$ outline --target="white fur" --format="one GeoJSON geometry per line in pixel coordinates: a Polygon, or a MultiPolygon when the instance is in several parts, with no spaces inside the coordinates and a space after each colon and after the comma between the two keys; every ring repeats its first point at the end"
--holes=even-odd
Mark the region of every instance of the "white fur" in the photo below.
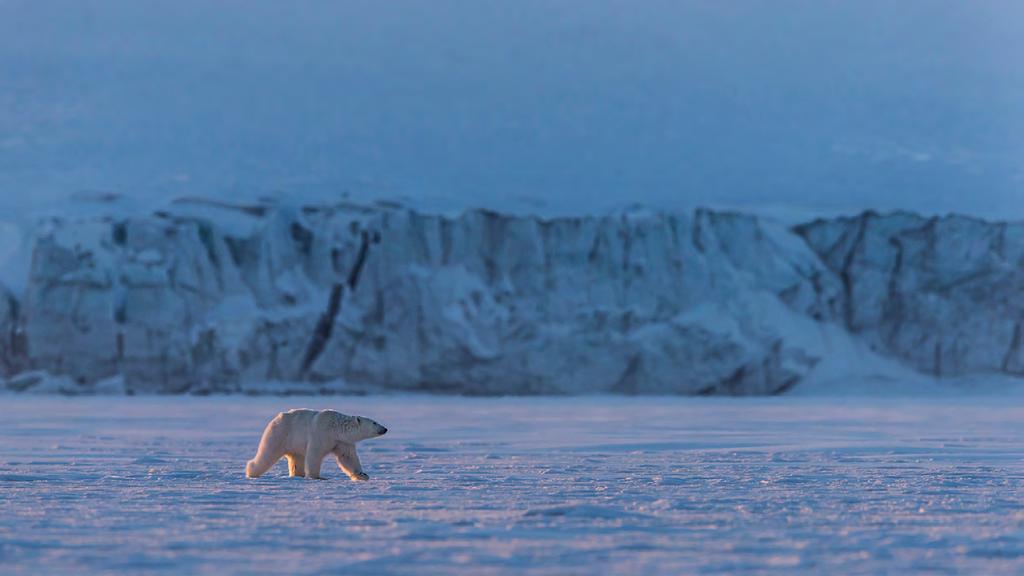
{"type": "Polygon", "coordinates": [[[266,426],[256,456],[246,464],[246,475],[252,479],[262,475],[284,456],[288,459],[290,476],[319,479],[322,459],[333,452],[340,468],[354,481],[368,480],[368,476],[363,470],[356,451],[355,442],[379,436],[388,430],[373,420],[364,417],[347,415],[331,410],[294,409],[279,414],[266,426]]]}

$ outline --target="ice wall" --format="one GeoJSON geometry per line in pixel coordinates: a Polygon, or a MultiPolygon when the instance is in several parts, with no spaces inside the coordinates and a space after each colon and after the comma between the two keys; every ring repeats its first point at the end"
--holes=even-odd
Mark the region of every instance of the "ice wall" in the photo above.
{"type": "Polygon", "coordinates": [[[815,222],[796,228],[843,286],[841,323],[852,333],[866,340],[872,347],[903,360],[915,368],[937,376],[988,373],[1024,375],[1024,351],[1022,347],[1022,326],[1024,307],[1024,225],[988,222],[963,216],[927,218],[905,212],[882,216],[868,211],[859,217],[815,222]]]}
{"type": "Polygon", "coordinates": [[[48,219],[37,234],[28,287],[20,303],[7,294],[0,310],[0,352],[7,375],[31,368],[69,377],[86,391],[96,382],[122,375],[128,391],[183,392],[234,391],[263,382],[342,382],[351,387],[485,394],[553,394],[591,392],[698,394],[772,394],[791,389],[824,363],[864,364],[864,358],[844,358],[856,343],[932,374],[1021,373],[1021,312],[1013,296],[1022,290],[1021,259],[1024,249],[1021,227],[959,218],[929,220],[906,214],[817,221],[792,230],[750,216],[702,210],[687,215],[634,211],[608,216],[546,219],[474,210],[453,218],[387,205],[239,206],[190,201],[147,217],[48,219]],[[337,315],[328,310],[332,288],[343,295],[337,315]],[[329,326],[320,352],[309,353],[323,325],[329,326]],[[364,267],[356,266],[360,249],[367,250],[364,267]]]}

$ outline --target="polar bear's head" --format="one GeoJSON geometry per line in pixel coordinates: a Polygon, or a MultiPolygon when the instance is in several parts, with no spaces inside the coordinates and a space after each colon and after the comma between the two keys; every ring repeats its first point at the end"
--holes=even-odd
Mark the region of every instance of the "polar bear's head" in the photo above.
{"type": "Polygon", "coordinates": [[[380,436],[386,433],[388,429],[375,421],[365,417],[348,415],[332,410],[323,410],[318,418],[321,424],[336,441],[346,443],[353,443],[380,436]]]}
{"type": "Polygon", "coordinates": [[[373,420],[362,416],[355,416],[355,426],[351,432],[357,441],[378,437],[387,433],[387,428],[373,420]]]}

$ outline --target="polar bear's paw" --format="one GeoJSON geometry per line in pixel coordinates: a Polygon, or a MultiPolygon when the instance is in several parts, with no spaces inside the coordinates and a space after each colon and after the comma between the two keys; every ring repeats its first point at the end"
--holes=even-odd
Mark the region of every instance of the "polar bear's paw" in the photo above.
{"type": "Polygon", "coordinates": [[[350,476],[352,481],[368,481],[369,477],[366,473],[360,472],[350,476]]]}

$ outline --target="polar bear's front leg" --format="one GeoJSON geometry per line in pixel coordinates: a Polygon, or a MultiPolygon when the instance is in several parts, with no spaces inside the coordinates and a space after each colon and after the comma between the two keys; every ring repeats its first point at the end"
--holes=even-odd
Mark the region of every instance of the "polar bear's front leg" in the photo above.
{"type": "Polygon", "coordinates": [[[339,467],[344,472],[354,481],[365,481],[369,479],[368,475],[364,473],[359,459],[354,444],[339,443],[333,451],[336,457],[339,467]]]}
{"type": "Polygon", "coordinates": [[[308,441],[305,459],[305,470],[307,478],[316,479],[322,479],[320,475],[322,461],[327,454],[331,452],[333,445],[327,443],[322,439],[315,436],[308,441]]]}

